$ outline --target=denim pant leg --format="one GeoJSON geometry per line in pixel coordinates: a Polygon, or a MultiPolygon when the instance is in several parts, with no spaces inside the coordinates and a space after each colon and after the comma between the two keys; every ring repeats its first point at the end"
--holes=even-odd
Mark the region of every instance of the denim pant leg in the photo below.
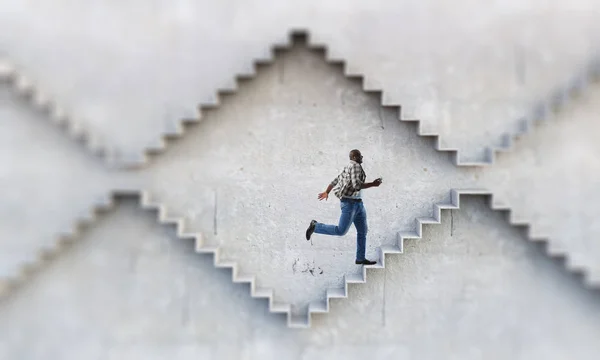
{"type": "Polygon", "coordinates": [[[354,218],[354,224],[356,228],[357,232],[357,241],[356,260],[359,261],[365,260],[366,244],[366,235],[368,230],[367,221],[366,211],[364,206],[362,202],[357,204],[356,214],[354,218]]]}
{"type": "Polygon", "coordinates": [[[314,233],[329,235],[341,236],[345,235],[348,231],[354,219],[357,204],[348,202],[341,202],[341,213],[338,225],[329,225],[317,222],[314,233]]]}

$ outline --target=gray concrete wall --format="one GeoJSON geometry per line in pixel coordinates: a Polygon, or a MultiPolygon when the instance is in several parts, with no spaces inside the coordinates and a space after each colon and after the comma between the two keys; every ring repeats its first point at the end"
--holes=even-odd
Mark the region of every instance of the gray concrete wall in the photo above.
{"type": "Polygon", "coordinates": [[[459,161],[488,161],[484,149],[501,145],[503,133],[517,134],[521,115],[532,112],[555,88],[566,90],[573,79],[593,80],[585,65],[594,61],[597,4],[583,1],[568,3],[506,2],[494,7],[457,2],[452,7],[441,2],[321,2],[318,6],[304,2],[272,5],[265,2],[138,2],[54,4],[5,0],[0,6],[0,359],[591,358],[598,351],[598,291],[588,289],[600,284],[598,223],[594,218],[599,172],[596,115],[600,93],[593,83],[521,138],[489,167],[456,166],[450,153],[436,150],[436,142],[419,134],[441,134],[440,146],[459,149],[459,161]],[[459,209],[442,213],[441,225],[427,225],[421,240],[406,241],[403,255],[387,255],[386,269],[370,271],[367,284],[350,286],[349,299],[331,301],[331,312],[314,316],[308,331],[287,328],[283,317],[270,313],[262,300],[252,299],[247,286],[232,284],[230,270],[215,269],[210,257],[196,253],[193,242],[176,237],[172,227],[159,224],[156,214],[140,209],[140,203],[120,202],[107,215],[96,217],[91,209],[100,204],[110,204],[112,189],[145,190],[146,200],[163,206],[163,218],[181,219],[181,230],[201,235],[203,247],[219,247],[220,261],[237,263],[240,277],[255,276],[257,287],[273,290],[275,302],[290,305],[297,319],[306,319],[308,303],[324,302],[327,289],[344,288],[344,277],[362,273],[354,263],[355,229],[342,238],[314,235],[312,242],[303,238],[310,219],[336,223],[340,204],[333,195],[326,203],[315,198],[347,163],[348,150],[362,149],[368,180],[383,176],[382,187],[363,191],[369,220],[368,258],[378,259],[378,247],[396,244],[399,232],[416,232],[418,218],[435,217],[434,204],[450,204],[452,189],[485,188],[494,194],[493,208],[511,208],[510,219],[491,209],[482,197],[462,198],[459,209]],[[326,44],[327,54],[298,43],[274,56],[268,51],[273,44],[289,42],[287,30],[295,25],[309,29],[311,44],[326,44]],[[199,104],[213,103],[219,106],[204,110],[194,125],[180,131],[182,117],[194,117],[199,104]],[[168,142],[165,150],[144,159],[145,148],[164,147],[164,133],[183,132],[182,138],[168,142]],[[112,161],[144,160],[144,166],[126,170],[113,167],[112,161]],[[520,232],[510,222],[531,224],[531,233],[520,232]],[[418,118],[423,122],[402,121],[396,108],[383,105],[402,104],[402,120],[418,118]],[[237,90],[215,101],[219,87],[237,90]],[[45,98],[60,107],[41,112],[45,98]],[[271,64],[253,68],[255,59],[271,59],[271,64]],[[536,247],[529,238],[545,239],[547,248],[536,247]],[[552,259],[556,253],[568,257],[565,265],[552,259]],[[73,133],[86,133],[86,143],[77,142],[73,133]],[[72,248],[58,246],[67,238],[76,244],[72,248]],[[365,74],[364,83],[344,75],[365,74]],[[237,73],[252,77],[234,84],[237,73]],[[69,124],[65,130],[55,123],[63,118],[69,124]],[[346,59],[345,68],[328,60],[346,59]],[[75,225],[86,218],[92,228],[75,225]],[[383,89],[382,97],[364,90],[383,89]],[[90,150],[107,149],[105,158],[90,150]],[[22,93],[34,92],[33,99],[22,99],[22,93]],[[19,278],[21,287],[7,288],[19,278]],[[571,274],[583,269],[585,278],[571,274]]]}
{"type": "MultiPolygon", "coordinates": [[[[480,198],[465,201],[463,209],[445,214],[441,225],[426,228],[423,240],[406,244],[405,254],[389,257],[386,269],[372,273],[367,284],[352,286],[349,300],[335,301],[329,314],[316,317],[310,330],[289,330],[282,319],[267,312],[265,301],[249,299],[247,286],[230,283],[230,272],[215,269],[209,257],[193,254],[193,244],[175,237],[173,230],[157,225],[153,214],[139,210],[136,203],[126,202],[100,220],[77,244],[2,304],[0,311],[0,354],[7,359],[148,359],[169,357],[176,359],[237,359],[241,358],[286,359],[336,358],[357,359],[367,356],[380,359],[437,359],[441,358],[480,359],[561,359],[568,358],[593,359],[598,350],[598,294],[585,289],[577,278],[567,275],[560,264],[549,259],[543,251],[506,223],[501,214],[492,212],[480,198]]],[[[303,284],[306,279],[298,277],[296,283],[303,284]]]]}
{"type": "Polygon", "coordinates": [[[107,194],[111,186],[110,172],[105,169],[101,161],[82,150],[80,145],[67,138],[60,128],[49,122],[45,116],[31,107],[28,103],[16,96],[6,84],[0,84],[0,187],[3,191],[0,211],[0,277],[16,276],[25,262],[36,261],[37,253],[43,248],[49,248],[55,245],[59,233],[75,232],[75,219],[88,217],[94,204],[107,194]]]}
{"type": "Polygon", "coordinates": [[[493,5],[468,1],[448,3],[440,0],[420,1],[323,1],[316,3],[297,1],[281,3],[262,0],[220,2],[184,0],[155,1],[143,7],[135,0],[112,3],[96,1],[75,5],[68,1],[49,4],[43,1],[4,0],[0,24],[0,44],[14,62],[71,115],[74,121],[93,138],[94,146],[105,147],[118,162],[139,159],[143,148],[157,145],[160,135],[182,117],[195,117],[197,103],[214,103],[217,88],[234,87],[234,75],[252,73],[253,59],[270,57],[269,47],[276,42],[286,43],[288,28],[299,27],[309,29],[315,42],[327,44],[332,58],[347,60],[349,72],[366,75],[366,87],[384,90],[385,103],[403,104],[406,117],[422,119],[426,130],[443,136],[443,145],[460,149],[464,160],[484,160],[484,147],[500,142],[502,133],[515,130],[520,116],[527,113],[531,105],[568,80],[597,52],[595,37],[598,31],[598,4],[593,1],[507,1],[493,5]]]}

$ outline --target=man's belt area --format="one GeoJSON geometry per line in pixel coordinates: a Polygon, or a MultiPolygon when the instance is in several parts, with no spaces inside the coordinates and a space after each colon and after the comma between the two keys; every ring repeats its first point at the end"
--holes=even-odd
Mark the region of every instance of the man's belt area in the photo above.
{"type": "Polygon", "coordinates": [[[341,200],[343,202],[350,202],[354,203],[358,202],[362,202],[362,199],[342,197],[341,200]]]}

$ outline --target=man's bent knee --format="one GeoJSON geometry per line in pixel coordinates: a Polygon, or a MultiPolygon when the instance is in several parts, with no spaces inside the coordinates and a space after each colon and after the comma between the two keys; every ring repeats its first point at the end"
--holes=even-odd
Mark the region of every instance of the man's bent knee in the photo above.
{"type": "Polygon", "coordinates": [[[339,236],[345,236],[349,230],[350,226],[348,226],[344,228],[336,227],[336,232],[338,235],[339,236]]]}

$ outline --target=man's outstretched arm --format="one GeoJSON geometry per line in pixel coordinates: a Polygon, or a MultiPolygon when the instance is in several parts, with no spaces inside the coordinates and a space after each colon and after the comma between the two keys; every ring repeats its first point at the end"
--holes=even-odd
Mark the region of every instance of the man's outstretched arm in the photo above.
{"type": "Polygon", "coordinates": [[[376,179],[375,181],[367,183],[368,182],[366,182],[361,185],[361,189],[367,189],[373,187],[377,187],[381,184],[381,180],[380,179],[376,179]]]}
{"type": "Polygon", "coordinates": [[[334,186],[335,187],[337,184],[339,180],[339,176],[340,175],[336,176],[328,186],[327,190],[328,194],[334,186]]]}
{"type": "Polygon", "coordinates": [[[327,194],[329,194],[334,187],[335,185],[334,183],[330,183],[327,188],[326,191],[327,194]]]}
{"type": "Polygon", "coordinates": [[[329,194],[334,187],[338,184],[340,175],[338,175],[338,176],[334,178],[330,184],[328,186],[325,192],[328,194],[329,194]]]}
{"type": "Polygon", "coordinates": [[[366,182],[361,185],[361,189],[366,189],[370,188],[374,186],[374,184],[370,182],[366,182]]]}

